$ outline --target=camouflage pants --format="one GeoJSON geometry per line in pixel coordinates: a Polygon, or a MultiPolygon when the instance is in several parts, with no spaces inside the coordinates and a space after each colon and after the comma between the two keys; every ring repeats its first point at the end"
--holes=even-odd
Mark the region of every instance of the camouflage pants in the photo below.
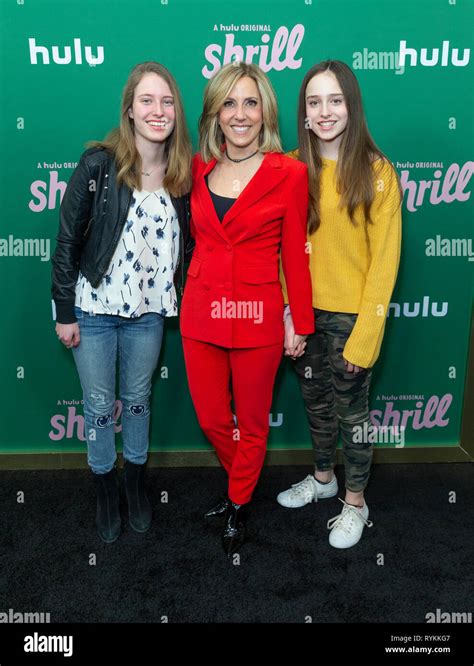
{"type": "Polygon", "coordinates": [[[339,429],[341,429],[346,482],[346,488],[354,492],[362,491],[366,486],[368,481],[374,445],[366,442],[362,435],[354,439],[355,427],[363,428],[365,421],[369,426],[368,394],[372,370],[363,370],[356,374],[346,372],[342,352],[357,318],[356,314],[337,313],[314,309],[316,332],[308,337],[305,354],[294,362],[300,384],[311,433],[316,469],[322,471],[334,469],[339,429]]]}

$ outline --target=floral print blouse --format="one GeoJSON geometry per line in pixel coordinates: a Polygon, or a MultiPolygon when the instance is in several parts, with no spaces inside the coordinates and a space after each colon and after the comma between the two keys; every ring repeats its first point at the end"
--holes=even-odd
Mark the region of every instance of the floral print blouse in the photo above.
{"type": "Polygon", "coordinates": [[[177,315],[177,299],[173,278],[178,259],[180,238],[178,218],[168,193],[161,188],[154,192],[134,190],[126,221],[119,241],[107,271],[98,288],[94,289],[84,275],[80,273],[77,281],[75,305],[91,314],[106,314],[134,318],[148,312],[155,312],[167,317],[177,315]]]}

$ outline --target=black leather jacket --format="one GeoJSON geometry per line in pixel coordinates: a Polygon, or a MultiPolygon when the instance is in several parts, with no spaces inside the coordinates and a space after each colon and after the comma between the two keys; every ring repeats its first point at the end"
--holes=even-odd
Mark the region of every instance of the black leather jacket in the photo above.
{"type": "MultiPolygon", "coordinates": [[[[52,257],[52,294],[56,308],[56,319],[58,323],[73,323],[77,320],[74,313],[75,289],[80,270],[94,288],[98,287],[107,270],[121,235],[131,201],[132,192],[126,185],[116,188],[116,166],[112,155],[104,149],[92,148],[82,154],[80,161],[69,182],[61,204],[60,215],[60,225],[55,252],[52,257]]],[[[180,251],[174,277],[176,287],[182,295],[184,283],[184,262],[190,260],[194,247],[194,240],[189,233],[189,221],[190,215],[189,194],[178,198],[170,196],[178,217],[180,229],[180,251]]]]}

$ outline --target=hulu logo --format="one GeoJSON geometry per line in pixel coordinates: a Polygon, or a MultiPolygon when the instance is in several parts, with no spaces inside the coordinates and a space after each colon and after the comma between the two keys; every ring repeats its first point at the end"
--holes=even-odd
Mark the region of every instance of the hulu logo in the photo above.
{"type": "Polygon", "coordinates": [[[422,301],[411,304],[407,302],[401,304],[393,302],[388,305],[387,317],[393,314],[393,317],[407,317],[411,318],[420,316],[423,317],[445,317],[448,313],[448,302],[442,302],[440,309],[438,302],[431,302],[429,296],[424,296],[422,301]]]}
{"type": "Polygon", "coordinates": [[[462,58],[458,57],[460,49],[456,48],[451,49],[449,40],[443,40],[441,48],[421,48],[419,55],[416,48],[407,47],[407,41],[401,39],[399,49],[398,67],[405,67],[405,62],[408,57],[410,67],[416,66],[419,58],[419,64],[426,67],[432,67],[440,64],[443,68],[451,64],[457,67],[465,66],[469,63],[470,55],[470,48],[464,48],[462,58]]]}
{"type": "Polygon", "coordinates": [[[42,59],[42,64],[49,65],[51,61],[59,65],[67,65],[73,62],[77,65],[83,64],[83,57],[90,66],[101,65],[104,61],[104,46],[97,46],[97,55],[93,55],[91,46],[82,46],[80,38],[75,37],[73,47],[67,45],[63,47],[55,46],[51,46],[51,56],[49,48],[45,46],[37,45],[35,38],[29,38],[30,60],[33,65],[39,64],[38,59],[40,55],[42,59]]]}

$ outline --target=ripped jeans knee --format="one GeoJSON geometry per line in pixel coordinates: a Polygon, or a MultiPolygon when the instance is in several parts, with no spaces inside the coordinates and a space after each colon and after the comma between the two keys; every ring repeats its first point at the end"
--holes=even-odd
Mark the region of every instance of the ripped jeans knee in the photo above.
{"type": "Polygon", "coordinates": [[[88,404],[90,415],[90,420],[93,426],[99,428],[106,428],[113,424],[114,424],[114,415],[115,401],[110,402],[104,394],[95,393],[91,393],[89,397],[88,404]]]}

